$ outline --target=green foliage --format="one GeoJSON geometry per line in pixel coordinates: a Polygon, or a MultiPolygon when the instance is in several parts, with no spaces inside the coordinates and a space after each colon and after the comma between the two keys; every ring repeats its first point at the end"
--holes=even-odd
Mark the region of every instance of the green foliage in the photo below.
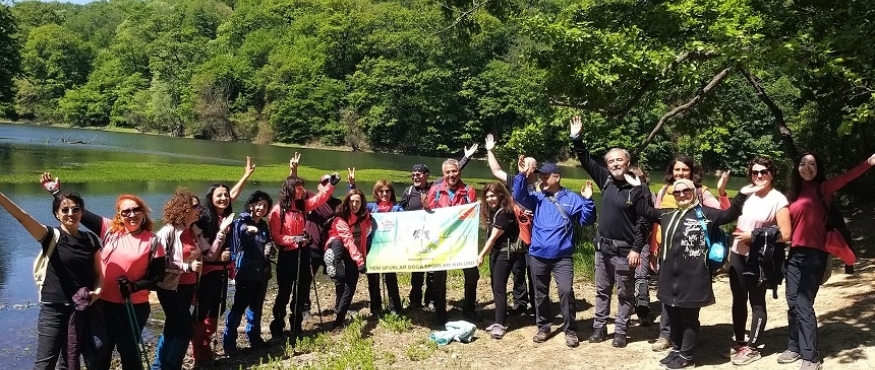
{"type": "Polygon", "coordinates": [[[82,126],[114,126],[172,135],[224,140],[345,145],[360,150],[444,156],[493,132],[503,162],[525,153],[545,161],[568,157],[567,122],[571,115],[584,116],[586,145],[596,154],[616,146],[632,149],[640,165],[659,169],[676,153],[691,154],[707,169],[741,169],[751,156],[787,157],[775,136],[777,119],[741,72],[747,71],[780,110],[798,148],[824,153],[832,174],[875,152],[875,90],[873,0],[797,4],[780,0],[568,1],[435,2],[426,0],[131,0],[75,4],[34,1],[19,2],[0,11],[0,58],[5,58],[0,76],[0,99],[16,103],[0,110],[3,115],[82,126]],[[641,145],[653,130],[655,135],[649,145],[641,145]]]}

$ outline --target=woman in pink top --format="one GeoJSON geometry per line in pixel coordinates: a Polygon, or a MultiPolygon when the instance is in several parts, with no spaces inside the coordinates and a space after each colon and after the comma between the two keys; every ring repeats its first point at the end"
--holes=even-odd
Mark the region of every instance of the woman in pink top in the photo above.
{"type": "Polygon", "coordinates": [[[743,207],[734,234],[735,240],[731,248],[729,274],[731,291],[733,296],[732,307],[732,318],[735,341],[730,348],[728,356],[734,365],[747,365],[761,358],[758,348],[767,319],[766,302],[766,286],[759,283],[759,267],[756,257],[749,256],[752,231],[757,229],[777,225],[782,235],[776,242],[781,243],[789,241],[791,233],[791,225],[787,199],[782,193],[774,189],[773,180],[777,174],[775,165],[768,159],[757,157],[750,161],[748,168],[748,175],[752,185],[764,187],[761,190],[749,196],[743,207]],[[749,340],[745,341],[745,329],[748,313],[747,304],[750,304],[752,314],[749,340]],[[752,275],[753,269],[758,271],[752,275]]]}
{"type": "MultiPolygon", "coordinates": [[[[116,212],[113,218],[104,218],[83,208],[81,224],[102,238],[103,244],[101,256],[104,278],[103,291],[100,298],[104,304],[107,332],[107,340],[104,344],[107,351],[111,352],[114,348],[118,351],[123,369],[139,369],[143,367],[138,349],[138,340],[150,313],[149,296],[149,288],[154,287],[162,277],[165,271],[164,248],[152,248],[153,223],[149,215],[150,209],[142,199],[134,195],[124,194],[118,197],[116,204],[116,212]],[[123,290],[130,293],[130,299],[134,309],[138,332],[134,334],[124,303],[123,290]],[[126,284],[124,290],[119,284],[126,284]]],[[[42,186],[56,196],[60,191],[60,184],[57,178],[53,180],[49,173],[44,173],[41,178],[42,186]]],[[[94,367],[99,370],[105,370],[110,368],[109,360],[94,367]]],[[[108,360],[112,356],[105,356],[108,360]]]]}
{"type": "Polygon", "coordinates": [[[815,154],[807,153],[799,160],[797,170],[792,174],[789,195],[789,210],[792,220],[793,230],[790,250],[787,263],[786,280],[786,298],[788,305],[789,339],[787,348],[778,358],[778,363],[791,363],[803,359],[801,370],[821,369],[821,358],[816,348],[817,340],[817,325],[816,316],[813,306],[819,287],[821,278],[826,268],[827,254],[825,246],[828,209],[834,198],[834,193],[875,165],[875,155],[848,171],[826,181],[823,163],[815,154]]]}

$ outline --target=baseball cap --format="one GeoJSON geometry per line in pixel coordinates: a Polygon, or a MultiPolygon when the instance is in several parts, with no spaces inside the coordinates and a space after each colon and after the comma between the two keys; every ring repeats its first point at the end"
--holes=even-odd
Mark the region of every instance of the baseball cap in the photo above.
{"type": "Polygon", "coordinates": [[[559,168],[556,164],[548,162],[542,165],[539,169],[535,170],[536,173],[553,174],[561,174],[561,172],[559,168]]]}

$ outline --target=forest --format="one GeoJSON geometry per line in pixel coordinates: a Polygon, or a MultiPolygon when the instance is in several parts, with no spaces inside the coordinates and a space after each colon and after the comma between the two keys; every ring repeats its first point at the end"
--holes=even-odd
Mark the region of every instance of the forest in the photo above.
{"type": "MultiPolygon", "coordinates": [[[[785,169],[792,165],[780,138],[790,137],[801,151],[814,150],[827,159],[830,174],[856,164],[875,152],[875,67],[875,0],[471,0],[107,0],[81,4],[9,0],[0,6],[0,116],[7,120],[86,127],[122,128],[203,139],[346,146],[359,150],[425,155],[447,155],[494,132],[505,160],[524,152],[546,160],[568,158],[567,121],[573,115],[584,116],[586,141],[596,154],[612,147],[629,148],[644,167],[659,170],[678,152],[696,157],[708,171],[723,169],[742,170],[754,154],[782,159],[785,169]]],[[[871,175],[864,182],[871,189],[871,175]]]]}

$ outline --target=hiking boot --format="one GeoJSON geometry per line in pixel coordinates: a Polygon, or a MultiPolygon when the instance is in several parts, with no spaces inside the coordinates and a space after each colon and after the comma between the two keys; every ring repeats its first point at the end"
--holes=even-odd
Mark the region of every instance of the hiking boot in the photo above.
{"type": "Polygon", "coordinates": [[[680,355],[678,351],[672,350],[667,356],[660,360],[660,364],[662,365],[666,365],[674,360],[674,358],[680,355]]]}
{"type": "Polygon", "coordinates": [[[680,369],[690,367],[694,367],[695,365],[692,358],[688,359],[684,357],[679,352],[672,360],[665,364],[664,363],[665,368],[670,369],[680,369]]]}
{"type": "Polygon", "coordinates": [[[659,337],[652,345],[651,349],[655,352],[660,352],[671,348],[672,346],[671,340],[669,338],[659,337]]]}
{"type": "Polygon", "coordinates": [[[801,355],[798,353],[790,350],[786,350],[781,353],[777,359],[778,364],[789,364],[801,359],[801,355]]]}
{"type": "Polygon", "coordinates": [[[573,348],[577,348],[579,345],[579,339],[577,333],[573,331],[569,331],[565,333],[565,342],[568,347],[573,348]]]}
{"type": "Polygon", "coordinates": [[[733,356],[731,361],[733,365],[741,366],[750,364],[760,359],[761,355],[757,349],[751,348],[747,346],[744,346],[733,356]]]}
{"type": "Polygon", "coordinates": [[[533,338],[533,342],[536,343],[542,343],[546,341],[549,333],[549,329],[539,329],[538,331],[533,338]]]}
{"type": "Polygon", "coordinates": [[[588,338],[588,342],[591,343],[600,343],[607,339],[607,332],[606,328],[602,327],[603,328],[594,329],[594,331],[592,335],[588,338]]]}
{"type": "Polygon", "coordinates": [[[486,328],[486,331],[489,332],[491,338],[494,339],[502,339],[506,332],[506,327],[500,324],[496,323],[493,324],[486,328]]]}
{"type": "Polygon", "coordinates": [[[800,365],[800,370],[820,370],[822,369],[822,365],[820,361],[814,362],[806,360],[803,360],[801,367],[800,365]]]}
{"type": "Polygon", "coordinates": [[[741,343],[733,342],[731,346],[728,348],[727,352],[723,352],[721,355],[725,358],[732,358],[744,347],[746,347],[746,343],[741,343]]]}
{"type": "Polygon", "coordinates": [[[639,317],[639,322],[640,326],[645,327],[649,327],[652,323],[652,322],[649,317],[645,316],[643,317],[639,317]]]}
{"type": "Polygon", "coordinates": [[[615,334],[614,338],[612,342],[612,346],[618,348],[625,348],[627,344],[627,338],[625,334],[615,334]]]}

